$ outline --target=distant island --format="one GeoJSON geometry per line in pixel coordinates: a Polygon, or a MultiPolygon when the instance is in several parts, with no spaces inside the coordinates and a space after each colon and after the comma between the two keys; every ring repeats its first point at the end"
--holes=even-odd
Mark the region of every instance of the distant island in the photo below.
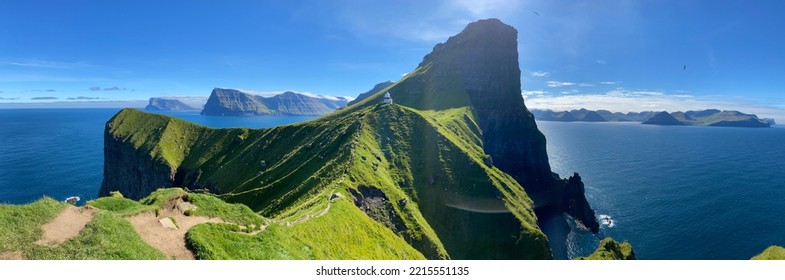
{"type": "Polygon", "coordinates": [[[214,88],[201,113],[203,115],[228,116],[250,116],[273,115],[323,115],[334,111],[339,108],[346,106],[351,99],[342,97],[306,95],[306,94],[289,91],[270,97],[265,97],[251,94],[235,89],[230,89],[214,88]]]}
{"type": "Polygon", "coordinates": [[[621,113],[617,112],[612,112],[605,110],[599,110],[595,111],[584,109],[583,108],[578,110],[564,111],[554,111],[550,110],[530,109],[536,120],[551,121],[557,121],[570,122],[574,121],[595,122],[642,122],[647,120],[657,113],[652,111],[621,113]]]}
{"type": "Polygon", "coordinates": [[[188,105],[179,100],[175,99],[165,98],[158,98],[154,97],[149,99],[149,103],[145,108],[146,111],[195,111],[199,109],[188,105]]]}
{"type": "Polygon", "coordinates": [[[769,127],[775,124],[774,119],[761,119],[753,114],[748,114],[732,110],[724,110],[712,109],[693,111],[669,113],[665,111],[661,112],[645,111],[643,112],[615,113],[605,110],[594,111],[585,109],[566,111],[558,111],[533,109],[531,111],[537,120],[571,122],[579,121],[588,122],[641,122],[642,124],[657,125],[683,125],[706,126],[745,127],[769,127]]]}

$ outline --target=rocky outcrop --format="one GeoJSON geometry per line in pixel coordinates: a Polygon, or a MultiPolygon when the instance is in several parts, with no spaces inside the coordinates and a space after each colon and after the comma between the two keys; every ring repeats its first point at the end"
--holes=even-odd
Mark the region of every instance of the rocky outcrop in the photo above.
{"type": "Polygon", "coordinates": [[[109,196],[112,191],[120,191],[126,197],[137,200],[145,197],[159,188],[172,187],[177,170],[160,157],[153,157],[147,150],[139,149],[128,135],[121,135],[115,132],[122,127],[113,121],[119,117],[117,115],[107,122],[104,134],[104,176],[98,196],[109,196]]]}
{"type": "Polygon", "coordinates": [[[527,110],[520,92],[521,87],[517,48],[517,30],[496,19],[486,19],[469,24],[462,32],[435,46],[430,54],[426,55],[416,70],[409,74],[408,78],[391,89],[390,93],[397,104],[424,110],[440,110],[470,106],[477,115],[477,122],[482,132],[483,149],[493,160],[494,165],[517,180],[535,200],[535,204],[555,211],[568,212],[564,200],[574,201],[575,208],[571,212],[594,232],[598,231],[596,219],[587,202],[580,184],[566,184],[552,172],[548,160],[545,137],[538,129],[533,115],[527,110]]]}
{"type": "Polygon", "coordinates": [[[392,81],[384,81],[386,82],[379,83],[375,85],[372,89],[364,93],[359,94],[356,99],[348,103],[347,106],[350,106],[359,103],[359,102],[368,98],[380,91],[394,84],[392,81]]]}
{"type": "Polygon", "coordinates": [[[150,98],[148,104],[145,108],[146,111],[194,111],[199,109],[190,106],[177,99],[157,98],[150,98]]]}
{"type": "Polygon", "coordinates": [[[289,91],[270,97],[264,97],[250,94],[234,89],[227,89],[215,88],[212,92],[201,114],[206,115],[229,116],[248,116],[271,115],[323,115],[332,112],[341,107],[345,106],[349,100],[342,97],[314,97],[299,93],[289,91]]]}

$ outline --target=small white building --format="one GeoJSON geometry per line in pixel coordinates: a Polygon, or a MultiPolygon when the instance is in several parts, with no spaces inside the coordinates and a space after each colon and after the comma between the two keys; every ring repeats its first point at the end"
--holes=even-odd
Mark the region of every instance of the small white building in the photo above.
{"type": "Polygon", "coordinates": [[[388,104],[392,104],[393,102],[393,101],[389,92],[389,91],[385,93],[383,103],[388,104]]]}

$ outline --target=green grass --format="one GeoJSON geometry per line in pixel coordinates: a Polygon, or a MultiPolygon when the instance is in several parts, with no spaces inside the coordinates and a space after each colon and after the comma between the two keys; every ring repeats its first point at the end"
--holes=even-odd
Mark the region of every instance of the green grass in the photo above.
{"type": "Polygon", "coordinates": [[[89,201],[85,204],[95,207],[99,209],[111,211],[121,216],[131,216],[150,211],[155,211],[156,207],[151,205],[145,205],[136,201],[121,197],[114,196],[112,197],[104,197],[89,201]]]}
{"type": "Polygon", "coordinates": [[[43,198],[30,204],[22,205],[8,205],[4,204],[0,205],[0,253],[11,251],[23,251],[27,246],[40,238],[43,232],[41,226],[54,218],[67,207],[67,204],[59,202],[47,197],[43,198]]]}
{"type": "Polygon", "coordinates": [[[189,201],[194,204],[198,208],[188,214],[200,216],[215,217],[223,219],[224,221],[241,225],[252,225],[257,228],[266,223],[264,218],[251,210],[248,206],[241,204],[230,204],[214,196],[203,194],[190,193],[188,196],[189,201]]]}
{"type": "Polygon", "coordinates": [[[752,260],[785,260],[785,248],[778,246],[771,246],[758,255],[753,257],[752,260]]]}
{"type": "Polygon", "coordinates": [[[34,245],[27,250],[26,257],[30,259],[58,259],[62,260],[69,259],[94,260],[133,260],[166,259],[163,254],[144,242],[136,233],[130,223],[109,211],[100,211],[95,213],[93,218],[85,227],[78,236],[65,242],[59,246],[52,248],[46,246],[34,245]]]}
{"type": "Polygon", "coordinates": [[[399,237],[369,218],[345,199],[339,199],[333,205],[328,214],[310,220],[304,223],[291,226],[275,224],[270,225],[267,229],[253,236],[240,233],[237,227],[230,225],[204,224],[196,226],[189,231],[187,237],[188,244],[195,249],[197,258],[202,259],[424,259],[423,255],[415,250],[399,237]]]}
{"type": "Polygon", "coordinates": [[[607,238],[603,239],[597,249],[590,255],[586,257],[581,257],[576,259],[583,260],[636,260],[635,255],[632,246],[626,241],[620,244],[608,236],[607,238]]]}

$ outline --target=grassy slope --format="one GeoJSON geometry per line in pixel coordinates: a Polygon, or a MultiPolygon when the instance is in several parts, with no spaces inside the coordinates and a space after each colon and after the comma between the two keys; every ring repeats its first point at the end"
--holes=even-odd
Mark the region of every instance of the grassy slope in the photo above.
{"type": "Polygon", "coordinates": [[[196,250],[197,258],[204,259],[421,259],[425,257],[384,227],[376,223],[345,199],[338,199],[333,204],[330,210],[326,215],[310,219],[306,222],[289,226],[286,222],[272,224],[265,230],[255,235],[248,235],[237,232],[237,228],[227,225],[205,224],[193,227],[187,236],[187,243],[196,250]]]}
{"type": "Polygon", "coordinates": [[[778,246],[771,246],[758,255],[753,257],[752,260],[785,260],[785,248],[778,246]]]}
{"type": "MultiPolygon", "coordinates": [[[[378,187],[393,201],[412,201],[405,207],[392,202],[395,213],[405,222],[406,230],[397,234],[431,258],[446,258],[450,256],[431,224],[438,223],[444,236],[449,231],[468,229],[451,227],[447,221],[438,221],[439,217],[471,220],[481,224],[486,221],[490,227],[495,220],[480,214],[464,213],[437,205],[420,207],[418,193],[427,200],[445,204],[438,192],[430,192],[422,185],[420,194],[414,182],[429,182],[434,175],[438,189],[457,187],[451,190],[457,200],[467,197],[503,198],[498,204],[507,206],[519,221],[518,230],[509,234],[519,236],[519,242],[530,242],[524,258],[547,258],[545,237],[537,227],[531,208],[531,201],[516,182],[498,169],[484,164],[479,132],[469,108],[423,112],[398,106],[367,105],[321,121],[263,130],[214,130],[184,123],[178,120],[151,118],[165,128],[157,142],[147,138],[133,145],[149,149],[153,155],[188,171],[184,177],[200,178],[186,183],[195,188],[207,188],[226,193],[220,196],[230,202],[241,202],[264,215],[291,221],[320,212],[331,192],[342,192],[347,196],[346,188],[354,189],[361,185],[378,187]],[[192,147],[181,156],[165,150],[175,145],[192,147]],[[381,157],[375,172],[369,162],[377,156],[381,157]],[[192,143],[178,143],[183,139],[193,139],[192,143]],[[239,136],[243,141],[225,141],[239,136]],[[185,134],[171,131],[174,126],[185,134]],[[430,219],[424,218],[423,209],[427,211],[430,219]],[[200,132],[191,136],[188,131],[200,132]]],[[[457,240],[451,240],[454,250],[470,247],[457,255],[468,258],[477,250],[491,251],[494,244],[478,241],[472,246],[458,246],[457,240]]],[[[143,119],[146,114],[124,109],[119,119],[143,119]]],[[[126,130],[124,137],[137,134],[126,130]]]]}
{"type": "Polygon", "coordinates": [[[588,256],[579,258],[577,259],[584,260],[636,260],[632,246],[626,241],[620,244],[608,236],[607,238],[603,239],[595,252],[588,256]]]}
{"type": "Polygon", "coordinates": [[[24,205],[0,205],[0,253],[11,251],[24,251],[27,245],[32,243],[40,238],[43,232],[40,226],[46,223],[57,216],[67,205],[49,198],[44,198],[30,204],[24,205]]]}
{"type": "Polygon", "coordinates": [[[131,224],[112,212],[103,210],[94,214],[93,220],[87,224],[77,237],[69,240],[59,246],[51,248],[46,246],[32,246],[25,256],[30,259],[55,259],[116,260],[167,259],[163,254],[144,242],[136,233],[131,224]]]}

